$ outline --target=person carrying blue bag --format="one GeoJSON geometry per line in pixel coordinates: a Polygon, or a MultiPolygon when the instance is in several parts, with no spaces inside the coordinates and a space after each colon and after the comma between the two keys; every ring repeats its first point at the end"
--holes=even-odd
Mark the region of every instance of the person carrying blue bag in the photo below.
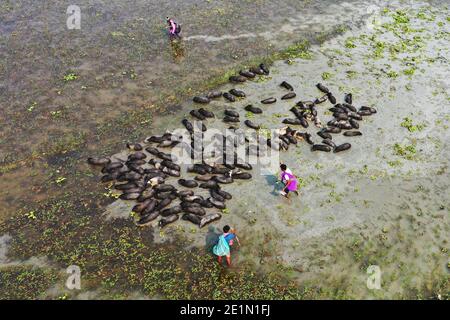
{"type": "Polygon", "coordinates": [[[219,236],[218,243],[214,245],[212,249],[214,254],[218,257],[218,261],[221,265],[222,263],[222,257],[224,256],[226,257],[226,261],[228,266],[231,266],[231,259],[230,246],[232,246],[235,238],[238,243],[240,246],[239,240],[236,235],[234,230],[230,228],[231,227],[227,225],[223,227],[223,234],[219,236]]]}

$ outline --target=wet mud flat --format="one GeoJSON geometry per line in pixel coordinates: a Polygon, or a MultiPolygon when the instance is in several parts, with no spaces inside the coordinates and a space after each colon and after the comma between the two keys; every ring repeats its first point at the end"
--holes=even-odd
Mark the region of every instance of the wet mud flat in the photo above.
{"type": "MultiPolygon", "coordinates": [[[[312,274],[322,273],[333,279],[353,278],[354,292],[360,294],[365,291],[366,270],[369,265],[380,265],[387,279],[385,286],[390,288],[378,297],[392,297],[406,292],[409,288],[398,283],[407,277],[412,285],[425,282],[432,275],[447,275],[448,225],[448,206],[450,200],[445,191],[448,185],[448,120],[448,48],[448,29],[442,28],[439,36],[433,38],[426,27],[430,22],[421,16],[434,17],[429,8],[425,7],[412,17],[402,11],[385,11],[380,19],[381,26],[367,34],[366,30],[349,32],[313,49],[311,60],[278,61],[272,66],[270,75],[244,84],[231,84],[218,88],[224,92],[236,88],[245,92],[246,97],[237,102],[213,101],[204,108],[215,112],[216,118],[204,122],[208,128],[225,129],[230,125],[221,121],[223,111],[229,108],[240,113],[240,127],[245,128],[243,122],[245,118],[271,129],[284,127],[280,120],[291,117],[292,100],[278,100],[275,104],[265,105],[259,101],[269,97],[279,98],[287,92],[279,86],[284,80],[291,84],[301,100],[313,100],[321,94],[314,85],[321,82],[341,101],[346,93],[353,93],[354,104],[375,107],[378,112],[370,117],[364,117],[359,129],[364,135],[356,137],[332,136],[336,144],[350,142],[353,148],[340,154],[312,152],[306,141],[290,147],[288,151],[279,153],[281,162],[286,163],[300,179],[301,189],[300,196],[291,195],[290,203],[278,195],[279,187],[275,183],[277,175],[254,174],[253,179],[221,186],[233,195],[233,199],[228,201],[220,225],[226,223],[238,228],[246,245],[237,252],[239,262],[248,259],[263,266],[279,263],[292,269],[300,281],[307,281],[312,274]],[[382,248],[370,254],[339,255],[343,239],[353,237],[357,245],[366,249],[381,243],[382,248]],[[394,32],[406,27],[394,22],[407,17],[413,43],[394,32]],[[249,104],[262,108],[263,114],[251,114],[243,108],[249,104]],[[407,266],[407,275],[398,275],[398,264],[407,266]],[[404,49],[397,49],[399,38],[404,49]]],[[[190,223],[180,221],[155,234],[155,241],[166,241],[173,234],[180,233],[191,241],[192,246],[204,246],[204,240],[190,223]]],[[[331,118],[330,102],[317,106],[320,118],[324,124],[331,118]]],[[[130,209],[114,203],[106,213],[119,212],[124,215],[130,209]]],[[[316,142],[323,140],[316,134],[318,129],[311,125],[307,130],[316,142]]],[[[183,117],[175,117],[161,127],[176,127],[183,117]]],[[[187,110],[202,107],[195,103],[185,103],[187,110]]],[[[432,21],[439,27],[439,17],[432,21]]],[[[184,115],[193,120],[186,111],[184,115]]]]}
{"type": "MultiPolygon", "coordinates": [[[[299,98],[313,98],[320,94],[314,86],[318,81],[326,84],[340,101],[347,92],[352,92],[355,104],[374,106],[378,112],[361,124],[362,137],[335,137],[336,142],[352,142],[352,149],[340,154],[311,152],[309,144],[301,143],[281,154],[281,158],[301,180],[300,196],[288,203],[278,195],[273,176],[254,175],[253,180],[222,187],[234,196],[218,225],[226,223],[237,227],[243,246],[232,254],[237,266],[224,276],[207,263],[209,275],[220,283],[225,278],[249,268],[264,274],[283,274],[279,283],[300,285],[295,296],[291,291],[283,292],[286,298],[317,297],[352,298],[381,298],[408,297],[445,298],[448,293],[448,215],[449,199],[445,191],[448,187],[448,81],[448,22],[445,8],[431,8],[424,5],[410,10],[384,10],[381,17],[383,24],[374,30],[356,29],[326,42],[320,47],[311,47],[311,59],[291,59],[274,63],[269,76],[237,86],[227,85],[219,89],[224,91],[236,87],[246,92],[248,98],[231,104],[240,114],[241,121],[247,118],[270,127],[282,126],[281,122],[294,102],[286,101],[266,106],[260,106],[260,100],[270,96],[278,97],[285,93],[278,85],[283,81],[291,83],[299,98]],[[366,288],[368,265],[379,265],[382,271],[382,290],[374,291],[366,288]],[[265,109],[262,115],[249,116],[242,108],[250,103],[265,109]]],[[[141,237],[152,243],[165,243],[169,246],[178,241],[186,241],[193,256],[217,230],[199,230],[188,225],[169,226],[161,232],[151,227],[137,231],[130,223],[129,210],[116,201],[107,208],[106,215],[115,212],[116,216],[96,220],[94,225],[67,217],[64,228],[86,225],[83,232],[97,228],[103,231],[110,222],[114,224],[114,235],[123,241],[123,261],[133,266],[138,264],[128,246],[130,241],[138,248],[146,248],[140,241],[141,237]]],[[[181,119],[196,105],[187,101],[180,113],[160,120],[152,133],[156,134],[169,128],[178,128],[181,119]]],[[[149,287],[141,288],[140,281],[148,285],[145,275],[141,280],[130,278],[126,279],[151,297],[154,293],[149,287]]],[[[78,246],[73,263],[78,259],[90,264],[86,247],[78,246]]],[[[322,122],[330,117],[328,103],[317,108],[322,122]]],[[[230,105],[221,101],[207,106],[217,114],[230,105]]],[[[17,253],[17,243],[25,244],[25,252],[32,253],[24,239],[16,240],[12,238],[12,250],[17,253]]],[[[111,250],[112,236],[99,246],[105,251],[111,250]]],[[[223,127],[220,118],[207,123],[208,127],[223,127]]],[[[44,252],[41,239],[36,245],[36,254],[44,252]]],[[[103,277],[114,283],[114,278],[100,272],[94,277],[103,277]]],[[[166,278],[168,283],[180,274],[176,271],[166,278]]],[[[67,207],[68,211],[84,213],[82,208],[67,207]]],[[[90,168],[94,184],[100,175],[90,168]]],[[[163,296],[174,297],[169,285],[163,296]]],[[[308,128],[311,134],[316,135],[317,128],[308,128]]],[[[69,257],[53,259],[60,261],[71,261],[69,257]]],[[[38,222],[45,218],[36,212],[38,222]]],[[[210,255],[200,254],[205,259],[213,259],[210,255]]],[[[47,233],[54,232],[49,224],[47,233]]],[[[167,255],[162,260],[171,261],[167,255]]]]}

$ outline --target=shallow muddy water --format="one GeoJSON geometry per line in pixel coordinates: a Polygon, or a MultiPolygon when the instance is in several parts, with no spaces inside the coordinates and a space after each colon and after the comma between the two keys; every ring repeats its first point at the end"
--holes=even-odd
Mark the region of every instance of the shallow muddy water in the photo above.
{"type": "MultiPolygon", "coordinates": [[[[241,181],[221,187],[233,195],[233,199],[226,202],[227,211],[219,222],[200,230],[188,222],[180,220],[160,231],[154,232],[157,243],[170,240],[174,234],[183,234],[190,246],[204,246],[221,225],[228,224],[238,229],[243,245],[236,254],[239,263],[248,260],[255,262],[265,269],[267,264],[280,263],[306,271],[298,274],[299,279],[304,280],[319,272],[328,272],[334,276],[355,277],[355,291],[367,295],[365,270],[360,270],[351,257],[342,256],[334,265],[323,265],[339,248],[339,240],[355,234],[384,234],[394,243],[387,251],[396,263],[385,258],[376,260],[388,277],[395,273],[399,262],[415,266],[415,278],[419,283],[434,267],[445,273],[446,255],[430,262],[425,256],[439,254],[441,249],[448,247],[449,215],[450,200],[447,190],[449,186],[449,100],[448,23],[443,29],[442,37],[434,37],[429,31],[429,21],[414,20],[410,27],[422,31],[413,34],[423,40],[410,50],[405,50],[392,57],[386,49],[381,57],[371,58],[374,43],[396,44],[398,37],[382,28],[370,32],[366,29],[355,29],[313,48],[312,60],[296,59],[292,62],[279,61],[273,65],[269,76],[240,85],[229,84],[218,88],[224,92],[234,87],[244,91],[247,97],[237,102],[214,101],[205,107],[215,113],[216,119],[204,122],[208,128],[224,129],[230,126],[221,121],[224,109],[234,109],[240,113],[241,128],[245,128],[243,121],[248,118],[271,129],[283,128],[282,119],[294,117],[289,110],[298,100],[313,100],[321,94],[314,85],[319,82],[324,83],[341,103],[345,93],[353,93],[354,106],[374,106],[378,112],[360,122],[361,137],[332,136],[336,144],[350,142],[353,148],[340,154],[313,152],[305,141],[280,153],[280,161],[287,164],[302,181],[299,198],[292,194],[290,203],[278,194],[279,188],[275,183],[278,173],[262,174],[255,169],[252,181],[241,181]],[[278,86],[283,80],[292,84],[297,95],[295,100],[280,100],[271,105],[263,105],[259,101],[272,96],[278,99],[288,91],[278,86]],[[263,114],[250,116],[243,108],[248,104],[263,108],[263,114]],[[343,46],[349,38],[355,39],[356,48],[350,48],[343,46]],[[401,72],[414,65],[415,75],[409,76],[401,72]],[[389,70],[395,70],[399,75],[393,78],[386,75],[389,70]],[[420,129],[407,128],[406,118],[420,129]],[[410,153],[400,148],[409,145],[415,146],[410,153]],[[317,243],[324,243],[326,247],[317,249],[317,243]]],[[[116,200],[105,212],[106,216],[128,218],[132,205],[116,200]]],[[[159,133],[179,127],[183,115],[177,114],[159,122],[159,133]]],[[[384,291],[380,296],[389,297],[404,290],[398,281],[387,282],[388,292],[384,291]]],[[[331,119],[330,102],[318,106],[319,116],[324,124],[331,119]]],[[[317,144],[322,140],[316,133],[319,129],[311,125],[308,130],[317,144]]],[[[199,106],[186,100],[183,111],[189,120],[188,111],[199,106]]],[[[387,16],[383,16],[381,22],[391,21],[387,16]]],[[[290,126],[305,132],[300,126],[290,126]]],[[[196,174],[187,174],[192,179],[196,174]]],[[[432,23],[440,21],[437,17],[432,23]]]]}
{"type": "MultiPolygon", "coordinates": [[[[178,103],[181,95],[243,62],[258,57],[266,57],[273,52],[297,41],[308,39],[314,41],[346,25],[359,25],[368,14],[368,1],[205,1],[201,0],[165,2],[136,0],[132,1],[93,1],[80,4],[81,16],[81,30],[68,30],[66,25],[68,1],[41,1],[38,6],[32,1],[3,1],[0,7],[0,154],[1,174],[7,177],[0,182],[0,216],[9,215],[24,205],[24,195],[36,202],[58,191],[54,189],[44,190],[38,185],[46,181],[47,158],[54,155],[59,157],[69,150],[95,150],[107,144],[113,144],[127,138],[103,133],[112,124],[119,126],[124,125],[129,113],[138,110],[148,110],[148,116],[141,123],[151,123],[151,128],[157,127],[160,120],[156,114],[150,121],[154,103],[161,103],[163,108],[178,103]],[[168,41],[164,29],[166,15],[174,16],[182,26],[185,39],[182,43],[168,41]]],[[[118,128],[112,132],[122,131],[118,128]]]]}
{"type": "MultiPolygon", "coordinates": [[[[139,106],[152,104],[165,95],[176,95],[176,89],[200,82],[254,56],[264,55],[293,42],[326,33],[343,24],[352,27],[347,32],[311,47],[312,59],[291,59],[274,62],[269,76],[237,85],[227,84],[214,89],[225,91],[235,88],[245,91],[247,97],[234,103],[219,99],[206,106],[217,118],[204,122],[208,128],[223,129],[229,126],[222,122],[223,110],[230,107],[240,113],[242,129],[245,118],[271,129],[283,128],[282,119],[294,117],[289,110],[298,100],[311,100],[322,95],[314,85],[323,82],[341,103],[345,93],[352,92],[355,106],[374,106],[378,112],[360,122],[361,137],[333,136],[336,143],[350,142],[353,148],[340,154],[313,152],[305,141],[280,154],[280,158],[301,180],[300,196],[291,195],[291,202],[279,196],[275,182],[278,172],[262,174],[254,169],[253,179],[221,186],[233,195],[221,220],[201,229],[181,219],[163,229],[147,226],[144,230],[159,244],[180,236],[186,240],[186,248],[208,246],[222,225],[229,224],[237,229],[242,245],[232,256],[237,265],[253,262],[257,271],[271,271],[278,268],[300,283],[320,278],[329,283],[344,281],[351,284],[350,291],[356,296],[389,298],[406,292],[410,286],[420,287],[429,276],[448,274],[449,195],[449,80],[449,11],[444,2],[413,2],[390,3],[391,9],[401,8],[410,14],[406,32],[393,21],[393,11],[377,12],[380,25],[367,24],[368,3],[361,1],[342,2],[304,1],[213,2],[201,1],[177,2],[178,6],[134,0],[132,5],[121,2],[99,2],[81,8],[89,13],[80,34],[73,31],[71,40],[63,32],[65,19],[55,13],[67,3],[53,6],[46,2],[37,11],[25,1],[7,2],[0,8],[2,37],[0,56],[5,78],[0,80],[2,125],[0,147],[3,160],[18,159],[14,154],[29,154],[45,141],[73,132],[87,134],[85,146],[93,156],[102,142],[91,138],[101,125],[139,106]],[[178,11],[170,11],[183,24],[184,56],[175,56],[165,39],[162,20],[174,6],[178,11]],[[383,291],[375,292],[366,289],[366,269],[369,264],[379,265],[383,272],[383,291]],[[279,86],[283,80],[292,84],[297,95],[293,100],[279,100],[287,91],[279,86]],[[248,104],[261,107],[264,114],[251,116],[243,109],[248,104]],[[262,105],[259,101],[272,96],[279,99],[274,105],[262,105]],[[67,82],[60,80],[70,72],[76,73],[80,79],[67,82]],[[64,116],[56,119],[53,112],[60,110],[64,116]]],[[[55,180],[59,173],[52,169],[73,161],[79,175],[89,174],[92,184],[99,184],[100,173],[87,165],[79,151],[64,156],[48,157],[43,167],[39,161],[4,173],[0,182],[0,208],[6,216],[11,214],[26,194],[28,198],[44,199],[55,191],[41,186],[39,181],[55,180]]],[[[153,118],[147,136],[177,129],[190,110],[199,107],[190,100],[178,101],[174,97],[163,112],[153,118]]],[[[103,211],[105,219],[129,219],[133,202],[116,200],[103,211]]],[[[330,102],[317,106],[323,125],[331,119],[330,102]]],[[[129,151],[113,149],[107,154],[122,159],[129,151]]],[[[295,128],[312,133],[314,142],[321,142],[311,122],[309,129],[295,128]]],[[[62,185],[56,192],[71,192],[62,185]]],[[[394,15],[400,22],[404,16],[394,15]]]]}

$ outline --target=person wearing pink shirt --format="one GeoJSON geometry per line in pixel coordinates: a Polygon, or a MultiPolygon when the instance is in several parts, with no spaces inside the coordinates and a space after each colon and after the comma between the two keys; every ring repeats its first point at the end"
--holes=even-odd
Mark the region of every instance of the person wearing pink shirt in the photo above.
{"type": "Polygon", "coordinates": [[[168,22],[169,28],[169,34],[172,36],[179,36],[179,35],[181,31],[181,26],[177,24],[174,20],[169,18],[170,17],[166,17],[166,21],[168,22]]]}
{"type": "Polygon", "coordinates": [[[282,170],[280,179],[285,185],[281,194],[287,198],[288,198],[289,194],[289,192],[293,192],[297,194],[298,196],[297,185],[297,180],[295,176],[290,172],[285,164],[281,164],[280,166],[281,172],[282,170]]]}

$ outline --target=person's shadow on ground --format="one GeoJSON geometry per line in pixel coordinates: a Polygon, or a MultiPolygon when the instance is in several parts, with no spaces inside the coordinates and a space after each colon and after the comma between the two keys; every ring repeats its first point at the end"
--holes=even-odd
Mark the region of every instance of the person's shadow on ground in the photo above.
{"type": "Polygon", "coordinates": [[[280,191],[283,190],[283,184],[279,182],[277,184],[278,178],[277,180],[277,176],[273,175],[266,175],[265,178],[268,185],[273,185],[274,188],[273,189],[270,194],[278,196],[280,191]]]}
{"type": "Polygon", "coordinates": [[[216,244],[217,244],[219,237],[222,234],[214,227],[209,225],[208,232],[206,235],[205,242],[205,248],[207,252],[212,252],[212,247],[216,244]]]}

